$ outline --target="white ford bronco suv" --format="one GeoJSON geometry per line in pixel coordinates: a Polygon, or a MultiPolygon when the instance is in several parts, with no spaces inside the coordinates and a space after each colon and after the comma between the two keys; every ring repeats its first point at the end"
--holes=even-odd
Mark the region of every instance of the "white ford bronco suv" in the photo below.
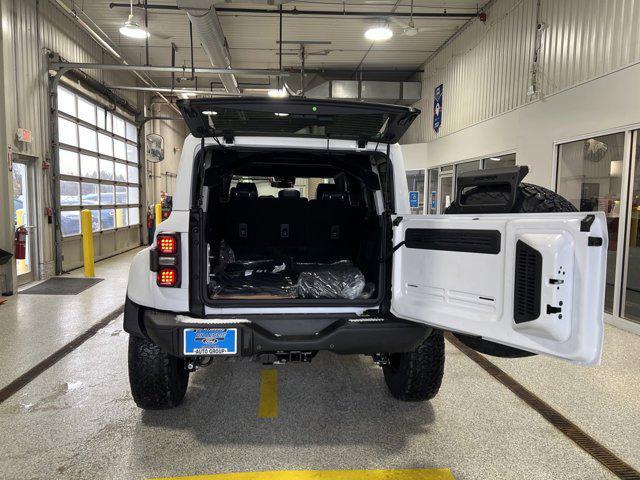
{"type": "Polygon", "coordinates": [[[218,98],[179,101],[179,107],[192,133],[184,142],[170,217],[157,226],[153,244],[136,255],[130,269],[123,327],[129,334],[129,374],[133,398],[142,409],[174,408],[184,399],[190,372],[217,359],[249,357],[264,363],[309,362],[319,351],[369,355],[381,366],[391,395],[401,400],[428,400],[438,392],[444,371],[444,330],[451,331],[466,345],[487,354],[514,357],[543,353],[581,364],[598,364],[602,348],[605,265],[608,239],[603,212],[577,212],[569,202],[548,189],[520,182],[529,169],[519,166],[459,174],[455,199],[443,215],[412,215],[401,150],[397,142],[420,111],[401,106],[293,98],[218,98]]]}

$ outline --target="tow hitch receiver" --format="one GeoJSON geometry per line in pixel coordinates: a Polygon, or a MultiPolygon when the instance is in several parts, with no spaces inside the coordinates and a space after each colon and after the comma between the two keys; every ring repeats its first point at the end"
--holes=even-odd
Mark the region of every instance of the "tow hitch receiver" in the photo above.
{"type": "Polygon", "coordinates": [[[307,351],[308,352],[298,351],[291,351],[287,352],[264,353],[256,356],[256,359],[265,365],[274,365],[290,363],[301,363],[299,362],[309,363],[317,352],[307,351]]]}

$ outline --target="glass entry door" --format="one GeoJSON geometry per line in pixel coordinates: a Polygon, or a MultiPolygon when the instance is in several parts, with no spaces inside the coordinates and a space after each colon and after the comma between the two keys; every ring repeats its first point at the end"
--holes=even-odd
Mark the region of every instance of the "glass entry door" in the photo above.
{"type": "Polygon", "coordinates": [[[452,203],[454,198],[453,189],[453,173],[444,173],[442,171],[439,180],[439,190],[440,194],[439,204],[440,214],[444,214],[446,209],[452,203]]]}
{"type": "Polygon", "coordinates": [[[640,197],[640,130],[633,133],[631,166],[630,170],[631,176],[627,214],[627,246],[625,258],[624,285],[622,292],[622,303],[623,309],[622,316],[631,320],[640,321],[640,197]]]}
{"type": "Polygon", "coordinates": [[[24,284],[34,280],[34,260],[35,252],[34,250],[36,229],[33,219],[35,218],[34,207],[35,202],[34,197],[35,192],[32,168],[33,168],[32,161],[24,159],[21,157],[13,160],[13,169],[12,173],[14,213],[14,230],[23,225],[27,230],[25,255],[25,259],[15,259],[18,285],[24,284]]]}
{"type": "Polygon", "coordinates": [[[605,308],[606,313],[613,313],[615,291],[620,285],[616,278],[616,260],[620,244],[618,237],[621,205],[623,164],[625,159],[625,133],[599,136],[560,145],[558,155],[558,177],[557,192],[566,198],[580,211],[602,211],[606,212],[609,242],[607,262],[605,308]]]}

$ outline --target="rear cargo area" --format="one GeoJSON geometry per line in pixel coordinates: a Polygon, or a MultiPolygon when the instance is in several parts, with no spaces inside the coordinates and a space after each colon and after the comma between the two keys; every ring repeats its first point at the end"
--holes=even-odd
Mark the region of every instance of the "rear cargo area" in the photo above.
{"type": "Polygon", "coordinates": [[[381,265],[379,261],[381,244],[380,216],[376,214],[373,192],[360,173],[371,169],[369,155],[333,156],[328,153],[311,157],[293,153],[252,153],[243,155],[236,152],[217,151],[204,181],[207,194],[206,227],[208,270],[207,296],[213,301],[290,300],[306,300],[365,301],[375,299],[380,291],[381,265]]]}

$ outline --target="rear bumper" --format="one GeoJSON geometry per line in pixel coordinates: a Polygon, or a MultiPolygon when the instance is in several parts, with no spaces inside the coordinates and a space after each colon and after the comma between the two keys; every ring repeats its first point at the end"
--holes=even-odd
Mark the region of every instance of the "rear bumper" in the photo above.
{"type": "Polygon", "coordinates": [[[183,356],[183,329],[188,328],[237,328],[239,337],[239,355],[244,356],[276,352],[305,351],[330,351],[342,354],[367,354],[405,352],[415,350],[431,332],[431,327],[394,318],[376,319],[340,314],[310,315],[277,315],[217,316],[213,318],[194,318],[173,313],[142,308],[127,299],[124,318],[124,330],[133,335],[148,338],[172,355],[183,356]]]}

